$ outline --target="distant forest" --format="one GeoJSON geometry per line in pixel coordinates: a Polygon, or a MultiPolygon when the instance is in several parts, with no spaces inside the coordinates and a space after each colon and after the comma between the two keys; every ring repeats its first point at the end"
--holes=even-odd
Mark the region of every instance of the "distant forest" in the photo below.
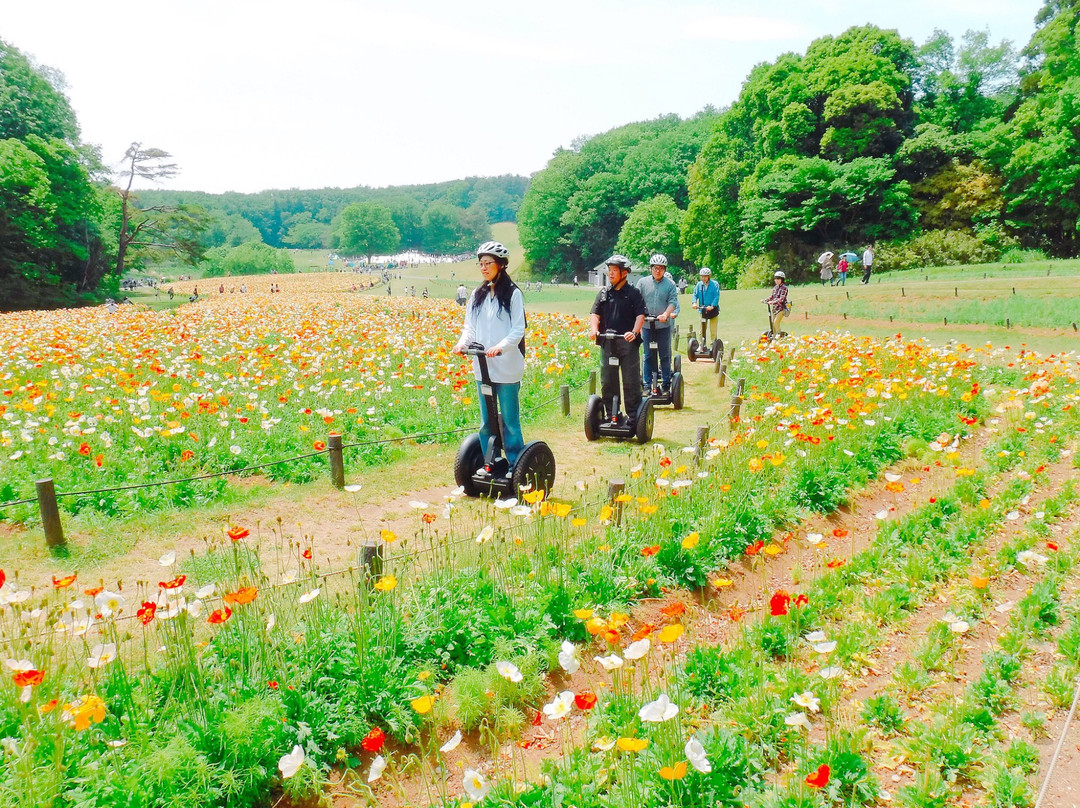
{"type": "Polygon", "coordinates": [[[555,275],[592,266],[616,249],[643,263],[653,251],[665,252],[676,272],[708,264],[725,286],[757,286],[782,267],[797,279],[817,272],[815,258],[823,251],[861,250],[875,243],[881,270],[1080,254],[1080,0],[1046,0],[1036,19],[1036,33],[1021,51],[1008,41],[993,43],[985,31],[970,31],[958,40],[940,30],[919,46],[896,31],[864,26],[813,41],[804,53],[787,53],[752,69],[733,105],[721,110],[709,108],[689,119],[670,116],[620,127],[562,148],[532,180],[518,215],[520,238],[534,271],[555,275]]]}

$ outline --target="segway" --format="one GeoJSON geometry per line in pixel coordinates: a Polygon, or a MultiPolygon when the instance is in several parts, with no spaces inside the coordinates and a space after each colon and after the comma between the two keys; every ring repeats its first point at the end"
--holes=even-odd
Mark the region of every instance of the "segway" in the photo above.
{"type": "MultiPolygon", "coordinates": [[[[653,402],[650,395],[644,395],[636,413],[631,417],[620,412],[620,400],[617,390],[609,413],[606,408],[602,397],[594,394],[589,397],[585,407],[584,430],[586,438],[591,442],[603,437],[612,437],[620,440],[635,439],[642,445],[652,438],[654,415],[653,402]]],[[[625,335],[609,330],[598,334],[599,339],[612,341],[625,339],[625,335]]],[[[608,360],[610,364],[617,367],[619,363],[618,356],[611,355],[608,360]]]]}
{"type": "Polygon", "coordinates": [[[478,343],[470,343],[464,354],[478,358],[481,377],[480,387],[493,429],[487,447],[483,445],[479,434],[470,435],[461,444],[455,461],[454,474],[457,483],[469,497],[482,496],[500,498],[517,497],[522,489],[550,491],[555,480],[556,466],[552,451],[544,441],[528,442],[512,467],[503,453],[503,423],[495,393],[489,376],[486,349],[478,343]]]}
{"type": "Polygon", "coordinates": [[[774,333],[774,315],[770,304],[766,304],[769,322],[769,330],[763,333],[760,338],[760,341],[771,341],[778,338],[785,338],[789,336],[788,332],[781,331],[778,335],[774,333]]]}
{"type": "Polygon", "coordinates": [[[701,335],[700,340],[695,336],[690,337],[687,344],[687,357],[692,362],[698,359],[703,359],[718,362],[723,358],[724,350],[722,339],[716,338],[710,346],[706,348],[706,335],[708,319],[702,316],[701,321],[701,335]]]}
{"type": "MultiPolygon", "coordinates": [[[[672,405],[675,410],[682,409],[684,401],[684,383],[682,374],[678,368],[673,370],[670,386],[667,390],[662,389],[660,385],[661,380],[659,348],[657,341],[650,341],[646,346],[646,350],[655,353],[657,371],[653,380],[653,386],[649,396],[654,406],[661,406],[672,405]]],[[[658,319],[654,316],[645,316],[645,325],[650,328],[650,333],[654,332],[653,326],[658,319]]]]}

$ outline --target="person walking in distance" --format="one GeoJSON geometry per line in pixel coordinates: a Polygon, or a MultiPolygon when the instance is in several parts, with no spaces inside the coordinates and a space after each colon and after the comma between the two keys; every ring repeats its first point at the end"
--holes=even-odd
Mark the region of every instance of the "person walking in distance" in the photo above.
{"type": "Polygon", "coordinates": [[[672,376],[671,353],[671,320],[678,307],[678,288],[671,276],[667,274],[667,257],[658,253],[650,256],[650,276],[638,280],[637,287],[645,302],[648,316],[656,316],[656,323],[643,329],[644,346],[657,342],[660,368],[656,367],[656,354],[651,350],[645,350],[644,387],[651,391],[658,382],[666,393],[670,388],[672,376]]]}
{"type": "Polygon", "coordinates": [[[717,323],[720,303],[720,291],[719,284],[711,279],[711,269],[703,266],[699,271],[699,280],[694,289],[692,304],[694,309],[700,310],[702,317],[709,321],[710,341],[715,343],[718,327],[717,323]]]}
{"type": "Polygon", "coordinates": [[[861,283],[868,286],[870,278],[875,255],[872,245],[867,245],[862,255],[863,275],[861,283]]]}
{"type": "Polygon", "coordinates": [[[616,253],[606,261],[610,285],[599,292],[592,307],[589,320],[589,337],[601,343],[601,395],[608,412],[614,413],[614,398],[618,395],[621,371],[622,381],[622,403],[624,412],[631,418],[637,411],[643,398],[642,391],[639,344],[647,308],[641,292],[627,281],[630,270],[630,260],[616,253]],[[622,339],[597,339],[600,332],[609,330],[621,334],[622,339]],[[613,365],[609,360],[614,356],[619,364],[613,365]]]}

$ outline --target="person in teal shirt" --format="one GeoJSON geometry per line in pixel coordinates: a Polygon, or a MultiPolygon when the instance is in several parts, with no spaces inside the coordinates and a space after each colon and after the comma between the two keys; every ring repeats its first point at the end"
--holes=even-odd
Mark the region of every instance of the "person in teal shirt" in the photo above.
{"type": "Polygon", "coordinates": [[[656,383],[660,383],[664,392],[669,391],[672,377],[671,352],[671,324],[678,309],[678,287],[667,271],[667,259],[663,254],[655,253],[650,258],[650,276],[643,277],[635,284],[645,300],[648,315],[657,317],[656,322],[643,328],[643,343],[645,354],[644,388],[651,391],[656,383]],[[657,343],[657,352],[652,351],[648,347],[653,342],[657,343]],[[660,367],[656,368],[658,354],[660,367]]]}
{"type": "Polygon", "coordinates": [[[710,333],[710,341],[716,341],[718,328],[717,324],[720,302],[720,288],[718,283],[711,279],[711,269],[703,266],[699,271],[700,280],[695,287],[693,295],[693,308],[698,309],[704,318],[709,321],[710,333]]]}

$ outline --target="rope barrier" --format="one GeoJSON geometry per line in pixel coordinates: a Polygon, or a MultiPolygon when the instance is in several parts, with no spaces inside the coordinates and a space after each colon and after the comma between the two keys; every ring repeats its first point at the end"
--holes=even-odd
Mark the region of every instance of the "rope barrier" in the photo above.
{"type": "Polygon", "coordinates": [[[1057,745],[1048,767],[1046,775],[1033,808],[1040,808],[1047,791],[1060,753],[1068,733],[1072,721],[1075,715],[1080,697],[1080,677],[1078,677],[1070,710],[1067,716],[1057,745]]]}

